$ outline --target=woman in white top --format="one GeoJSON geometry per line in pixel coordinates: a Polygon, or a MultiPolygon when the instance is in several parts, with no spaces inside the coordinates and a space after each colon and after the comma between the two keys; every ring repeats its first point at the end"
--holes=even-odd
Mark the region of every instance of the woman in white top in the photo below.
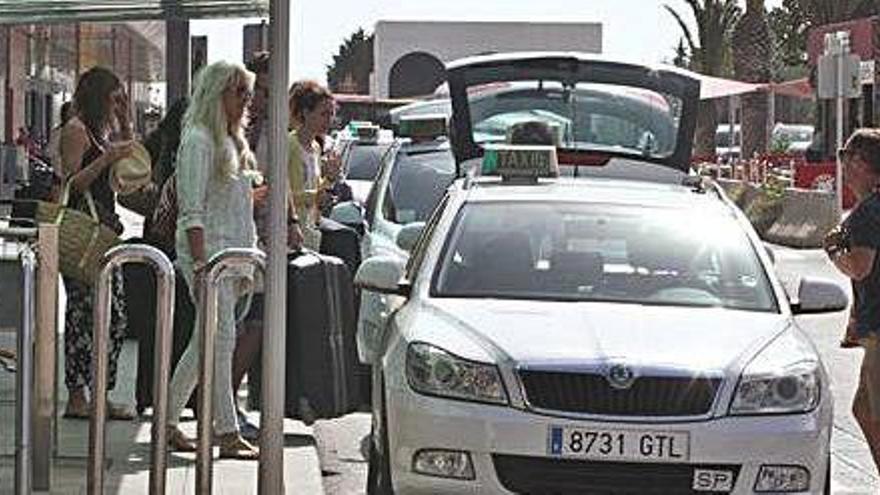
{"type": "MultiPolygon", "coordinates": [[[[177,263],[187,281],[192,297],[196,300],[201,272],[210,258],[223,249],[234,247],[256,247],[256,233],[253,219],[252,182],[254,175],[254,159],[244,135],[245,109],[253,94],[254,75],[238,64],[218,62],[204,68],[197,77],[190,105],[184,117],[184,128],[178,157],[177,178],[178,215],[176,234],[177,263]]],[[[220,458],[256,459],[259,451],[240,436],[231,384],[231,363],[235,342],[235,302],[251,273],[237,273],[220,280],[213,399],[215,415],[214,432],[220,446],[220,458]]],[[[194,335],[176,368],[170,385],[169,414],[169,444],[174,450],[193,451],[196,445],[177,428],[180,414],[197,383],[200,345],[197,331],[194,335]]]]}
{"type": "Polygon", "coordinates": [[[306,80],[293,83],[289,93],[289,102],[290,122],[293,129],[289,135],[289,180],[290,194],[297,216],[304,246],[317,251],[320,246],[320,232],[318,225],[320,218],[319,205],[327,183],[321,175],[332,169],[338,172],[338,156],[327,162],[322,162],[322,147],[320,143],[328,133],[335,114],[335,102],[329,90],[314,81],[306,80]]]}

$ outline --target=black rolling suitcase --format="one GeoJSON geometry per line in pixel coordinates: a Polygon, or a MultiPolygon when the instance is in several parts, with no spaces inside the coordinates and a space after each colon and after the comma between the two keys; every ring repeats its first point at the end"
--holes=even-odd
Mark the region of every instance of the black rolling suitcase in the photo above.
{"type": "Polygon", "coordinates": [[[320,253],[339,258],[344,261],[351,275],[355,274],[361,262],[360,244],[361,236],[354,228],[326,218],[322,218],[319,224],[321,234],[320,253]]]}
{"type": "Polygon", "coordinates": [[[358,385],[359,365],[355,344],[356,319],[352,279],[346,266],[340,259],[311,252],[304,252],[291,256],[288,269],[287,367],[285,410],[288,416],[299,417],[305,400],[317,418],[334,418],[356,410],[363,399],[358,385]]]}
{"type": "MultiPolygon", "coordinates": [[[[142,415],[145,409],[152,406],[155,345],[155,330],[156,280],[151,268],[141,265],[126,265],[125,270],[125,279],[127,310],[129,317],[129,326],[135,325],[138,333],[138,358],[135,395],[137,413],[142,415]],[[132,321],[133,315],[141,321],[132,321]],[[141,270],[129,271],[129,268],[137,268],[141,270]]],[[[190,298],[186,281],[180,273],[176,271],[174,322],[171,363],[169,380],[189,342],[194,330],[196,309],[190,298]]],[[[195,391],[189,402],[189,407],[195,407],[195,391]]]]}

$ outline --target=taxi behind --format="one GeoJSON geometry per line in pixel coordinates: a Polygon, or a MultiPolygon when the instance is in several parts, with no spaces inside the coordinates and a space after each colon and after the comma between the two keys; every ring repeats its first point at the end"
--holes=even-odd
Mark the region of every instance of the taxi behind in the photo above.
{"type": "MultiPolygon", "coordinates": [[[[332,219],[349,226],[366,225],[361,242],[361,255],[363,259],[378,255],[392,256],[405,263],[410,250],[427,219],[455,177],[455,163],[447,137],[447,119],[445,115],[430,114],[403,117],[398,124],[398,136],[388,151],[376,175],[375,183],[363,206],[353,202],[340,203],[331,212],[332,219]]],[[[358,324],[358,339],[364,339],[380,330],[375,324],[387,310],[387,298],[379,294],[361,291],[358,324]]],[[[361,361],[369,365],[373,356],[365,353],[366,346],[360,345],[359,352],[361,361]]]]}
{"type": "Polygon", "coordinates": [[[393,143],[393,135],[390,130],[382,129],[377,125],[366,121],[352,121],[337,136],[339,152],[341,156],[342,164],[341,178],[351,187],[354,200],[361,204],[365,203],[382,162],[393,143]]]}
{"type": "Polygon", "coordinates": [[[455,156],[463,175],[438,204],[406,263],[398,256],[377,255],[365,260],[355,279],[361,288],[389,298],[387,311],[372,322],[382,331],[358,337],[364,353],[373,356],[373,410],[368,493],[626,493],[643,494],[724,493],[827,493],[832,412],[827,374],[815,349],[797,325],[795,314],[844,310],[846,293],[833,282],[803,278],[796,298],[789,302],[763,245],[741,212],[715,187],[694,181],[677,159],[688,156],[699,85],[686,74],[565,54],[484,57],[450,65],[449,76],[456,121],[455,156]],[[556,131],[556,146],[505,144],[516,136],[495,130],[499,121],[519,120],[526,111],[556,131]],[[516,83],[517,95],[487,104],[466,97],[468,84],[482,84],[505,73],[509,79],[527,77],[529,87],[516,83]],[[558,178],[557,161],[580,177],[558,178]],[[598,82],[624,88],[580,87],[598,82]],[[600,98],[605,106],[578,106],[600,98]],[[655,112],[663,110],[676,115],[667,119],[655,112]]]}

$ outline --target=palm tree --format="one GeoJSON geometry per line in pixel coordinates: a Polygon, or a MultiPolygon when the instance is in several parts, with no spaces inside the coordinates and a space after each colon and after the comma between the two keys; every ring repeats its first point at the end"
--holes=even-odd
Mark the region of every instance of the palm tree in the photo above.
{"type": "MultiPolygon", "coordinates": [[[[691,61],[693,69],[703,74],[715,76],[726,75],[729,66],[730,56],[729,48],[732,31],[741,13],[736,0],[683,0],[688,5],[696,22],[696,38],[680,13],[668,5],[664,5],[682,29],[684,38],[687,43],[692,57],[691,61]]],[[[715,155],[715,135],[717,124],[717,118],[714,102],[704,101],[700,104],[695,141],[695,154],[702,156],[715,155]]]]}
{"type": "Polygon", "coordinates": [[[806,15],[810,25],[814,26],[845,21],[877,14],[880,9],[876,0],[798,0],[797,2],[806,15]]]}
{"type": "Polygon", "coordinates": [[[370,92],[369,76],[373,69],[373,34],[368,34],[361,28],[345,39],[339,48],[339,53],[333,56],[333,63],[327,66],[327,81],[331,91],[366,94],[370,92]]]}
{"type": "MultiPolygon", "coordinates": [[[[774,46],[763,0],[747,0],[746,12],[738,21],[733,31],[732,44],[734,73],[737,79],[753,83],[768,83],[771,78],[774,46]]],[[[761,91],[748,94],[743,96],[742,136],[741,155],[747,158],[766,151],[768,138],[767,120],[768,116],[768,101],[766,92],[761,91]]]]}

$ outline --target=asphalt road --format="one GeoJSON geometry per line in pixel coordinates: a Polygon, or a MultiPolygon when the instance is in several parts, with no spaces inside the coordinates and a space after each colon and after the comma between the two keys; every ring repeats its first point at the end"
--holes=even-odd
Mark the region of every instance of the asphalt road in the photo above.
{"type": "MultiPolygon", "coordinates": [[[[874,468],[864,439],[850,412],[850,406],[855,389],[862,350],[846,350],[838,348],[846,313],[799,317],[799,323],[815,342],[831,375],[835,407],[835,415],[832,445],[832,494],[880,494],[880,478],[874,468]]],[[[326,493],[332,495],[348,495],[364,493],[367,469],[365,444],[370,427],[369,414],[357,413],[336,420],[319,422],[315,428],[319,449],[326,493]]],[[[846,279],[838,275],[819,250],[798,250],[774,246],[778,274],[790,289],[796,288],[798,277],[803,275],[831,278],[848,287],[846,279]]]]}

